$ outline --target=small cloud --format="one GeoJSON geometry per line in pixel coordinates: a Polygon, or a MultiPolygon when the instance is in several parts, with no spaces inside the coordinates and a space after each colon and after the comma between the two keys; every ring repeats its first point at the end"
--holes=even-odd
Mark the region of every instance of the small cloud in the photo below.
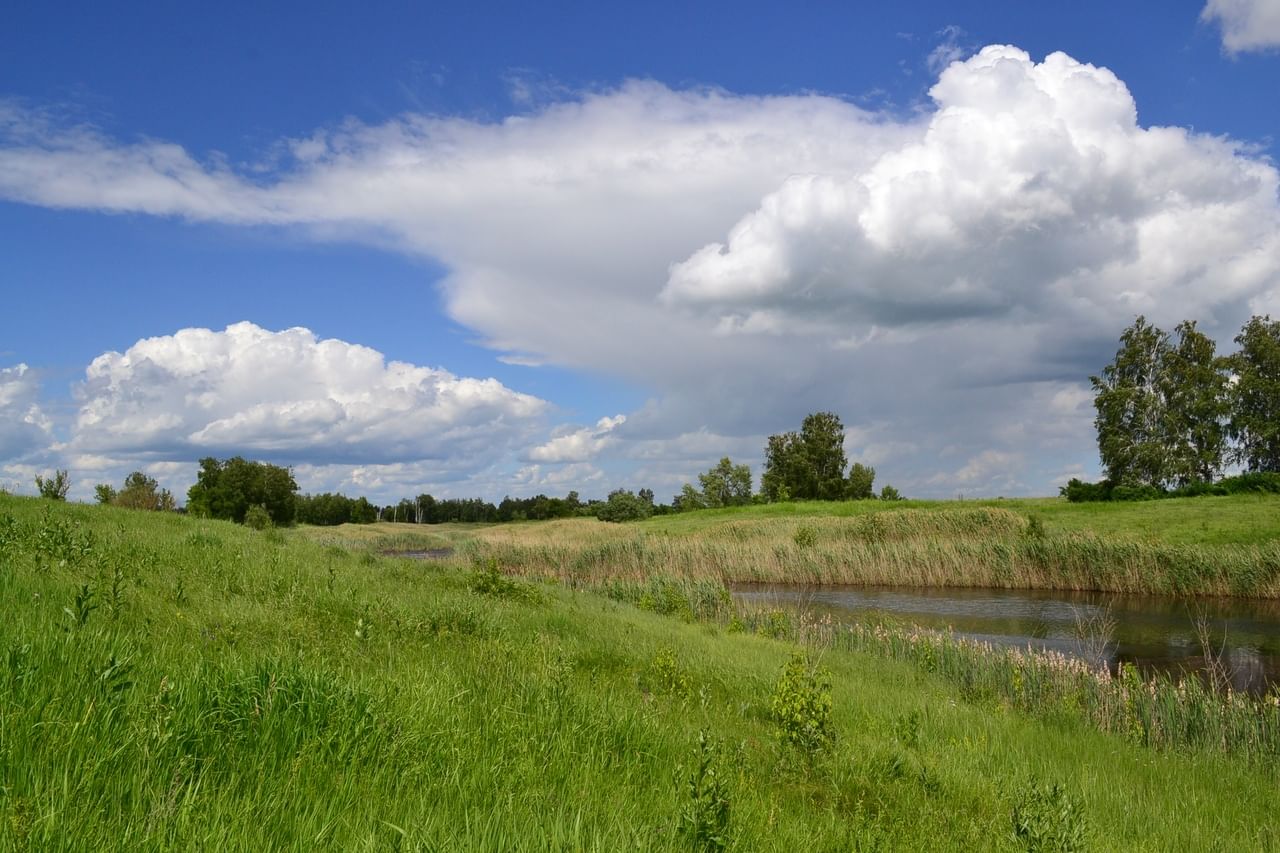
{"type": "Polygon", "coordinates": [[[1280,48],[1280,0],[1209,0],[1200,15],[1201,21],[1220,24],[1223,48],[1230,54],[1253,51],[1264,51],[1280,48]]]}
{"type": "Polygon", "coordinates": [[[971,52],[961,45],[960,40],[966,33],[963,29],[954,25],[948,25],[935,34],[942,39],[930,52],[926,58],[926,65],[930,72],[936,75],[954,62],[964,59],[971,52]]]}

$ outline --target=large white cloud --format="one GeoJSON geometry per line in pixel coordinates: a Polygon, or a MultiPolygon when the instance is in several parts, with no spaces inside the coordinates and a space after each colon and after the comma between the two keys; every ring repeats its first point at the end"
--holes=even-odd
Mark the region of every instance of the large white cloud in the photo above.
{"type": "Polygon", "coordinates": [[[1247,51],[1272,49],[1280,47],[1280,0],[1209,0],[1201,14],[1202,20],[1216,21],[1221,25],[1223,46],[1232,53],[1247,51]]]}
{"type": "Polygon", "coordinates": [[[45,448],[52,439],[51,429],[52,421],[39,404],[40,387],[33,371],[26,364],[20,363],[13,367],[0,368],[0,461],[20,458],[31,452],[45,448]]]}
{"type": "Polygon", "coordinates": [[[321,340],[302,327],[274,332],[241,322],[221,331],[187,328],[172,335],[141,340],[123,353],[109,352],[92,361],[78,390],[80,404],[70,447],[80,453],[160,459],[189,459],[208,454],[248,453],[284,461],[357,464],[411,462],[425,459],[467,458],[473,466],[528,438],[548,406],[543,400],[508,389],[496,380],[457,377],[447,371],[390,361],[373,349],[333,339],[321,340]]]}
{"type": "MultiPolygon", "coordinates": [[[[932,92],[937,107],[906,119],[868,113],[838,99],[818,95],[754,97],[641,82],[577,96],[496,123],[409,115],[373,127],[353,122],[281,145],[289,154],[269,173],[238,168],[156,141],[120,142],[11,107],[0,119],[0,196],[41,205],[155,213],[194,220],[301,228],[319,239],[359,240],[440,260],[449,271],[441,285],[448,313],[514,363],[562,365],[620,378],[653,393],[651,401],[616,424],[528,439],[519,455],[540,466],[537,479],[587,461],[619,483],[637,469],[671,483],[752,446],[817,409],[839,412],[883,478],[915,495],[983,487],[975,458],[1021,470],[988,478],[994,489],[1016,481],[1042,493],[1062,470],[1089,470],[1096,462],[1084,378],[1111,358],[1119,331],[1140,311],[1164,325],[1192,317],[1225,342],[1251,311],[1280,311],[1280,257],[1275,168],[1231,140],[1172,128],[1143,127],[1128,89],[1110,72],[1055,54],[1038,63],[1014,48],[994,47],[944,70],[932,92]]],[[[186,400],[132,410],[129,397],[107,395],[105,426],[76,435],[85,448],[178,442],[303,449],[310,440],[350,449],[351,458],[382,464],[425,451],[420,437],[381,434],[375,420],[359,421],[324,393],[279,404],[265,391],[205,419],[186,400]]],[[[492,483],[495,496],[511,474],[474,468],[472,483],[492,483]]],[[[455,452],[460,445],[442,444],[425,452],[455,452]]]]}
{"type": "Polygon", "coordinates": [[[1170,128],[1141,128],[1128,90],[1112,73],[1055,53],[1038,65],[1022,50],[996,46],[946,70],[931,91],[938,107],[922,140],[885,154],[864,172],[794,176],[731,230],[726,244],[712,243],[674,267],[663,297],[671,303],[712,309],[725,330],[829,327],[832,333],[864,334],[876,327],[1014,317],[1088,323],[1142,312],[1166,318],[1211,316],[1216,305],[1255,296],[1276,285],[1280,261],[1280,219],[1276,204],[1277,173],[1269,164],[1239,155],[1231,143],[1170,128]]]}

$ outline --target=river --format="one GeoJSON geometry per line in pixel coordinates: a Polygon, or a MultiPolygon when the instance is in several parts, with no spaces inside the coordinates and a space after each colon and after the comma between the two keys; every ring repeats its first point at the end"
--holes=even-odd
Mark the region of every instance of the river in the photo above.
{"type": "Polygon", "coordinates": [[[1143,673],[1162,672],[1176,675],[1206,672],[1204,647],[1196,627],[1201,618],[1207,627],[1213,654],[1220,662],[1235,689],[1257,695],[1280,685],[1280,601],[1218,598],[1187,599],[1159,596],[1031,590],[770,585],[738,585],[731,588],[735,598],[747,604],[809,611],[816,616],[827,614],[843,622],[878,614],[931,629],[954,631],[958,635],[996,644],[1054,650],[1088,659],[1098,654],[1114,671],[1120,663],[1134,663],[1143,673]],[[1096,640],[1102,634],[1108,638],[1104,649],[1096,640]]]}

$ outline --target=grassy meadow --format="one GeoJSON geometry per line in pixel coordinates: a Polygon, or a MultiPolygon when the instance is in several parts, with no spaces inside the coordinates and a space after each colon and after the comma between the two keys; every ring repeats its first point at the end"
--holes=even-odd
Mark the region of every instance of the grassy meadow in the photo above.
{"type": "MultiPolygon", "coordinates": [[[[255,530],[173,515],[0,497],[0,850],[619,850],[1257,850],[1280,849],[1274,806],[1280,790],[1275,761],[1210,742],[1143,740],[1141,713],[1124,717],[1138,732],[1103,732],[1070,694],[1034,703],[1015,698],[1046,689],[1041,664],[1001,670],[1022,693],[1006,694],[964,667],[964,650],[902,653],[831,635],[829,625],[781,625],[769,614],[733,614],[727,622],[696,618],[687,596],[677,618],[561,582],[515,578],[494,565],[476,570],[468,552],[508,529],[525,538],[581,527],[552,524],[425,532],[380,525],[359,530],[255,530]],[[456,543],[462,559],[431,564],[376,555],[381,549],[436,547],[456,543]]],[[[770,538],[785,540],[797,519],[764,517],[770,538]]],[[[999,512],[981,523],[1020,537],[1015,522],[999,512]]],[[[715,538],[713,526],[680,534],[739,546],[734,533],[715,538]]],[[[839,533],[814,518],[818,546],[839,533]]],[[[657,521],[621,534],[658,536],[657,521]]]]}
{"type": "Polygon", "coordinates": [[[637,580],[657,576],[721,582],[780,582],[1096,590],[1109,592],[1280,597],[1280,496],[1239,495],[1166,500],[1146,503],[1072,504],[1060,499],[945,502],[896,502],[800,503],[702,511],[617,526],[589,519],[493,526],[458,537],[459,552],[465,559],[495,559],[506,568],[575,584],[610,578],[637,580]]]}

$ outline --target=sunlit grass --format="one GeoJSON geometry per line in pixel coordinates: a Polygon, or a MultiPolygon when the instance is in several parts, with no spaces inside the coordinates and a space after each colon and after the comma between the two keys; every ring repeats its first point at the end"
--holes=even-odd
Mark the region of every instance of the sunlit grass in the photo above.
{"type": "Polygon", "coordinates": [[[729,805],[729,850],[1020,849],[1012,821],[1055,784],[1068,792],[1093,848],[1122,850],[1273,849],[1280,841],[1271,813],[1277,790],[1274,769],[1208,751],[1146,748],[1124,735],[1099,733],[1085,715],[1022,709],[996,691],[965,691],[945,672],[929,673],[915,661],[814,644],[810,648],[831,676],[831,745],[808,759],[782,739],[770,702],[797,645],[724,626],[653,613],[560,583],[529,585],[537,595],[484,579],[470,566],[414,563],[290,531],[253,532],[226,523],[0,496],[0,849],[439,850],[690,849],[690,834],[681,832],[703,731],[717,745],[712,759],[729,805]]]}

